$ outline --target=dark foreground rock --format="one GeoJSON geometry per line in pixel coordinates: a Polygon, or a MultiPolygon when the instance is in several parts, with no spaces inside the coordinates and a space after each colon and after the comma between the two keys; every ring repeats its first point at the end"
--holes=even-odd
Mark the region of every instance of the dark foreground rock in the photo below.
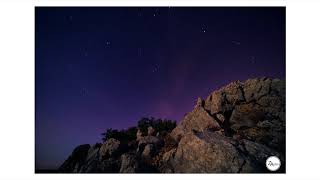
{"type": "Polygon", "coordinates": [[[185,116],[175,129],[160,136],[152,127],[148,128],[147,136],[143,136],[139,129],[135,140],[125,144],[115,139],[109,139],[102,144],[78,146],[67,160],[59,168],[59,172],[70,173],[190,173],[267,173],[271,172],[266,168],[266,159],[271,156],[277,156],[281,161],[281,167],[274,173],[285,173],[285,81],[277,79],[263,78],[255,78],[244,82],[236,81],[211,93],[205,100],[198,98],[194,109],[185,116]]]}
{"type": "Polygon", "coordinates": [[[64,163],[60,166],[59,171],[62,172],[79,172],[81,168],[84,164],[88,153],[89,148],[90,150],[90,145],[88,144],[83,144],[85,145],[80,145],[74,149],[72,153],[64,163]]]}

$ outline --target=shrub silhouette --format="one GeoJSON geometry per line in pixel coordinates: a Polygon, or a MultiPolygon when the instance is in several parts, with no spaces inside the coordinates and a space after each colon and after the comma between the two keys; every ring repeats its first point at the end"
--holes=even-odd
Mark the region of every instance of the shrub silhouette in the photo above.
{"type": "Polygon", "coordinates": [[[138,129],[140,129],[140,130],[144,136],[147,135],[147,130],[149,126],[153,127],[155,130],[161,134],[171,132],[176,126],[176,122],[172,120],[168,120],[156,119],[153,117],[148,118],[146,117],[142,117],[138,122],[138,123],[137,127],[131,127],[127,129],[120,130],[110,128],[105,131],[107,132],[102,133],[102,140],[103,142],[111,138],[117,139],[118,140],[122,142],[128,142],[136,139],[136,134],[138,129]]]}
{"type": "Polygon", "coordinates": [[[122,142],[128,142],[133,140],[136,139],[137,128],[135,127],[133,127],[127,128],[129,129],[118,131],[120,130],[110,128],[106,130],[107,131],[101,134],[103,136],[102,138],[103,142],[111,138],[117,139],[118,140],[122,142]]]}
{"type": "Polygon", "coordinates": [[[161,133],[166,132],[171,132],[176,126],[176,122],[172,120],[168,120],[156,119],[153,117],[150,118],[144,117],[142,119],[138,121],[138,128],[142,131],[143,135],[145,135],[147,134],[147,130],[149,126],[153,127],[156,131],[157,132],[161,133]]]}

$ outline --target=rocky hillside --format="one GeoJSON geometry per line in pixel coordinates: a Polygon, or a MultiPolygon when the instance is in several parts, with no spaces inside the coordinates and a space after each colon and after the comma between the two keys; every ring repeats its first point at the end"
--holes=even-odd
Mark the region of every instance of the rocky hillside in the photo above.
{"type": "Polygon", "coordinates": [[[281,162],[281,166],[277,173],[285,173],[285,81],[277,79],[263,78],[255,78],[244,82],[236,81],[211,93],[205,100],[198,98],[195,106],[171,132],[158,134],[152,127],[148,127],[148,133],[144,136],[138,130],[136,140],[124,143],[116,139],[110,138],[103,143],[90,146],[89,144],[76,147],[68,159],[59,168],[59,172],[70,173],[182,173],[265,173],[270,172],[266,167],[266,159],[270,156],[278,156],[281,162]]]}

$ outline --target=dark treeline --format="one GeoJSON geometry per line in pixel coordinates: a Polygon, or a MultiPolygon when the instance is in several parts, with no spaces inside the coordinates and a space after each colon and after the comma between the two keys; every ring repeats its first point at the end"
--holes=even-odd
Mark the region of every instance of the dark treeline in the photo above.
{"type": "Polygon", "coordinates": [[[107,132],[101,133],[103,142],[111,138],[117,139],[118,140],[122,142],[128,142],[136,139],[136,134],[139,128],[143,135],[147,135],[147,130],[150,126],[154,128],[157,133],[158,131],[160,135],[165,133],[170,132],[176,127],[176,123],[174,120],[170,120],[164,119],[165,120],[159,119],[155,119],[154,117],[146,118],[148,117],[143,117],[139,121],[138,120],[137,127],[130,127],[127,129],[119,130],[110,128],[105,131],[107,132]]]}

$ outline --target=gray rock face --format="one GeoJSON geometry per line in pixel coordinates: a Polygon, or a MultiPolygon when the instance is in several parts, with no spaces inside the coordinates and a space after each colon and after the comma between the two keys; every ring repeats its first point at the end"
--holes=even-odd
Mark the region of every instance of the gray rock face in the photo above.
{"type": "Polygon", "coordinates": [[[232,112],[229,122],[231,126],[232,129],[237,130],[243,128],[255,127],[257,123],[264,120],[265,116],[265,115],[262,108],[259,106],[253,103],[248,103],[250,104],[242,104],[234,107],[234,109],[232,112]]]}
{"type": "Polygon", "coordinates": [[[174,148],[169,151],[163,154],[162,158],[161,162],[162,160],[162,164],[163,162],[164,164],[168,162],[173,159],[175,154],[177,150],[178,149],[174,148]]]}
{"type": "Polygon", "coordinates": [[[184,134],[193,130],[200,131],[202,131],[206,129],[216,129],[214,130],[220,129],[220,127],[217,121],[215,121],[213,117],[202,107],[197,107],[191,112],[187,114],[181,122],[171,133],[171,135],[174,139],[179,140],[183,134],[184,134]]]}
{"type": "MultiPolygon", "coordinates": [[[[190,132],[182,138],[174,155],[173,161],[170,162],[174,172],[179,173],[222,173],[255,173],[268,172],[265,166],[265,162],[268,157],[274,155],[281,158],[284,162],[283,156],[277,152],[261,144],[247,140],[239,142],[231,138],[222,135],[216,132],[205,131],[197,133],[190,132]]],[[[172,156],[170,153],[168,157],[172,156]]]]}
{"type": "Polygon", "coordinates": [[[135,173],[137,172],[139,167],[137,158],[136,159],[135,154],[126,153],[121,156],[121,167],[119,172],[122,173],[135,173]]]}
{"type": "Polygon", "coordinates": [[[204,101],[199,97],[198,97],[195,107],[195,108],[202,107],[203,107],[204,101]]]}
{"type": "Polygon", "coordinates": [[[194,133],[190,132],[183,137],[179,143],[177,150],[174,157],[174,172],[183,173],[183,172],[194,173],[204,173],[208,172],[217,173],[219,172],[232,173],[240,172],[245,159],[241,154],[235,147],[236,142],[235,142],[230,138],[224,137],[217,133],[205,131],[200,133],[194,133]]]}
{"type": "Polygon", "coordinates": [[[161,156],[161,159],[160,159],[158,168],[160,172],[165,173],[174,173],[174,166],[173,168],[174,161],[174,157],[177,150],[177,148],[173,148],[166,152],[161,156]]]}
{"type": "Polygon", "coordinates": [[[272,81],[272,79],[266,78],[262,78],[258,79],[250,79],[244,82],[243,89],[244,89],[246,101],[250,102],[250,101],[259,99],[260,98],[265,95],[269,94],[270,89],[272,81]]]}
{"type": "Polygon", "coordinates": [[[120,145],[120,141],[119,141],[115,139],[112,138],[108,140],[101,146],[99,154],[100,154],[100,159],[104,159],[102,158],[107,157],[114,155],[119,149],[120,145]]]}
{"type": "MultiPolygon", "coordinates": [[[[174,168],[173,172],[268,172],[264,164],[268,156],[277,155],[281,160],[285,162],[285,81],[277,79],[263,78],[258,78],[254,79],[250,79],[244,82],[236,81],[210,94],[203,103],[199,100],[193,111],[189,113],[171,133],[171,136],[178,141],[180,140],[174,159],[171,163],[174,168]]],[[[284,172],[284,166],[277,172],[284,172]]]]}
{"type": "Polygon", "coordinates": [[[101,146],[101,144],[99,143],[96,144],[90,147],[90,149],[88,151],[86,161],[89,161],[99,156],[99,150],[101,146]]]}
{"type": "Polygon", "coordinates": [[[231,108],[236,104],[245,101],[245,96],[243,90],[243,83],[239,81],[235,81],[224,87],[216,91],[215,91],[210,95],[209,95],[205,101],[204,105],[205,109],[209,111],[212,115],[213,114],[221,112],[224,113],[233,109],[231,108]]]}
{"type": "Polygon", "coordinates": [[[101,145],[102,144],[96,144],[90,147],[90,149],[88,151],[85,163],[83,165],[79,171],[81,173],[98,173],[99,171],[97,169],[98,165],[100,164],[99,159],[100,155],[99,152],[101,145]]]}
{"type": "Polygon", "coordinates": [[[152,136],[144,136],[146,137],[142,137],[138,143],[138,147],[137,152],[142,153],[142,155],[146,157],[146,156],[153,155],[157,149],[159,150],[162,146],[163,145],[163,141],[158,137],[152,136]]]}

